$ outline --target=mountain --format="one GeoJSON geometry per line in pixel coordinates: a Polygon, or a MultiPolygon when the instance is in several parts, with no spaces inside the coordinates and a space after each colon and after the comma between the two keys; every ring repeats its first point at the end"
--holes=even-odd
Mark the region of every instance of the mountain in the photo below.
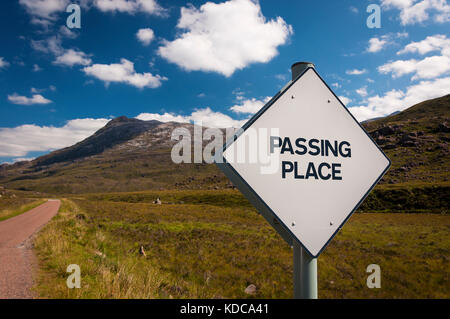
{"type": "Polygon", "coordinates": [[[52,152],[28,162],[20,162],[10,165],[0,165],[0,185],[4,185],[8,188],[13,189],[51,193],[75,193],[117,191],[130,191],[150,189],[185,188],[232,187],[226,178],[220,174],[215,165],[209,165],[205,163],[191,164],[174,164],[171,158],[172,146],[178,141],[170,139],[174,129],[181,128],[189,130],[192,137],[194,128],[193,124],[171,122],[165,123],[157,121],[144,121],[121,116],[110,121],[105,126],[86,139],[72,146],[52,152]]]}
{"type": "Polygon", "coordinates": [[[76,159],[99,154],[108,149],[114,147],[114,146],[132,139],[147,131],[153,129],[161,123],[158,121],[143,121],[136,119],[130,119],[125,116],[121,116],[110,121],[93,135],[78,143],[70,147],[65,148],[40,157],[33,162],[35,166],[49,165],[55,163],[76,160],[76,159]]]}
{"type": "MultiPolygon", "coordinates": [[[[183,128],[193,132],[193,125],[188,123],[149,121],[143,121],[122,116],[112,120],[91,136],[72,146],[51,153],[31,161],[0,166],[0,184],[12,189],[35,191],[51,193],[74,193],[128,191],[159,189],[204,189],[233,187],[214,165],[204,163],[194,164],[174,164],[171,159],[171,148],[177,141],[171,140],[172,131],[176,128],[183,128]]],[[[364,127],[391,159],[394,165],[379,184],[416,185],[427,185],[448,184],[449,154],[448,146],[449,138],[450,94],[440,98],[426,101],[413,106],[402,112],[363,123],[364,127]]]]}

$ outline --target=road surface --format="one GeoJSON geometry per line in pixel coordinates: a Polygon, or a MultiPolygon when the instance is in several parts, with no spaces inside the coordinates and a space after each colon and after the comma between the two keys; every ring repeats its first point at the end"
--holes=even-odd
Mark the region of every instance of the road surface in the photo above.
{"type": "Polygon", "coordinates": [[[11,298],[34,298],[31,289],[33,285],[33,273],[35,269],[35,258],[32,249],[32,236],[54,216],[57,214],[60,204],[60,200],[51,200],[27,212],[15,217],[0,222],[0,299],[11,298]]]}

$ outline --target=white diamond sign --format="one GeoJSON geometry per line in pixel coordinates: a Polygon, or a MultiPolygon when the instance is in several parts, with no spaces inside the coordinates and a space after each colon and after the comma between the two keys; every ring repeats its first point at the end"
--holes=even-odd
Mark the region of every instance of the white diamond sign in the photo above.
{"type": "Polygon", "coordinates": [[[223,153],[215,159],[219,167],[267,220],[290,243],[295,239],[314,257],[318,256],[385,173],[390,165],[390,161],[313,68],[308,68],[270,101],[246,123],[236,136],[224,146],[223,153]]]}

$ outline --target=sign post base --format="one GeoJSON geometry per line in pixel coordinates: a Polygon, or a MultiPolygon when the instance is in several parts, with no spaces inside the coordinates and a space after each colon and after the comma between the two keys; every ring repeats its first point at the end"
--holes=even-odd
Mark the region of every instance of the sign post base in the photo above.
{"type": "Polygon", "coordinates": [[[313,258],[296,240],[293,240],[293,248],[294,280],[294,299],[318,299],[317,276],[317,258],[313,258]]]}

